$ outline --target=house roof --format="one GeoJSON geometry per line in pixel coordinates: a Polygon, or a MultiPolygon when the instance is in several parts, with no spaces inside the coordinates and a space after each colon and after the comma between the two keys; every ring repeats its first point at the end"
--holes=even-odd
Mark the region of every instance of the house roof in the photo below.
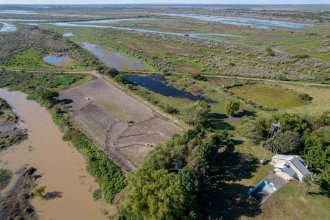
{"type": "MultiPolygon", "coordinates": [[[[282,155],[278,154],[272,157],[273,160],[277,160],[290,161],[293,166],[294,166],[304,175],[308,173],[309,173],[308,169],[305,167],[304,162],[302,158],[296,155],[282,155]]],[[[278,164],[283,164],[284,163],[280,163],[278,164]]],[[[282,165],[278,165],[280,166],[282,165]]]]}

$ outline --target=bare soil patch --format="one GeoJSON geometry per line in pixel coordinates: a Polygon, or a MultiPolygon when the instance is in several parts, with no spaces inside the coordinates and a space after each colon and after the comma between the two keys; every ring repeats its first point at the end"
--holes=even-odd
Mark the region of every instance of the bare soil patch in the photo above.
{"type": "Polygon", "coordinates": [[[139,165],[154,146],[169,138],[172,134],[181,132],[181,128],[177,127],[174,123],[162,119],[155,114],[152,109],[127,94],[103,79],[96,79],[86,84],[77,86],[66,90],[60,93],[59,100],[65,103],[68,112],[77,123],[102,148],[112,160],[119,164],[124,171],[129,171],[134,169],[139,165]]]}

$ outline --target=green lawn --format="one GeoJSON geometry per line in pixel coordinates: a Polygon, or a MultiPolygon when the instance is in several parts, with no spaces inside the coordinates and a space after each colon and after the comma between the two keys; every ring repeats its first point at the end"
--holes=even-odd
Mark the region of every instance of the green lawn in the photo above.
{"type": "Polygon", "coordinates": [[[230,89],[234,94],[241,97],[245,99],[251,100],[262,106],[272,108],[281,109],[285,109],[298,106],[301,106],[305,104],[298,96],[298,94],[292,91],[274,87],[257,84],[251,85],[245,85],[237,87],[230,89]]]}
{"type": "Polygon", "coordinates": [[[255,219],[293,219],[316,220],[316,219],[323,220],[330,219],[330,200],[328,197],[319,194],[319,190],[316,188],[312,189],[310,194],[308,195],[305,194],[306,190],[305,186],[297,181],[293,180],[285,185],[270,198],[261,205],[262,213],[255,219]]]}

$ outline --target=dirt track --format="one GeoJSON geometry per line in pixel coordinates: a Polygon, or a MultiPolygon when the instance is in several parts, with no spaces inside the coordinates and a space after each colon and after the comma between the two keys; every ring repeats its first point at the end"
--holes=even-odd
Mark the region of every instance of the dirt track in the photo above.
{"type": "Polygon", "coordinates": [[[64,91],[60,93],[59,99],[65,102],[68,109],[69,113],[74,119],[99,145],[111,158],[121,166],[124,171],[130,171],[137,167],[152,148],[152,147],[168,138],[175,133],[180,133],[181,129],[171,122],[160,118],[153,110],[144,104],[130,96],[115,86],[100,77],[86,84],[77,86],[64,91]]]}

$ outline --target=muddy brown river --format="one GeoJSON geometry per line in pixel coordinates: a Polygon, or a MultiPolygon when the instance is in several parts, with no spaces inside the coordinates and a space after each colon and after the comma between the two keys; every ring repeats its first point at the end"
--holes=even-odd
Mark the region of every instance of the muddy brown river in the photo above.
{"type": "Polygon", "coordinates": [[[37,198],[31,201],[40,219],[83,220],[87,220],[107,219],[105,213],[112,215],[117,212],[116,206],[111,206],[102,200],[94,201],[92,193],[99,187],[95,180],[87,171],[84,157],[68,142],[62,141],[62,134],[59,129],[53,122],[51,117],[47,110],[34,101],[26,100],[26,94],[15,91],[9,91],[6,89],[0,89],[0,97],[6,100],[13,108],[22,121],[20,127],[28,129],[28,139],[20,144],[4,151],[0,152],[0,167],[14,171],[27,164],[37,168],[39,174],[43,176],[37,180],[37,184],[46,186],[46,192],[56,192],[58,197],[48,200],[37,198]]]}

